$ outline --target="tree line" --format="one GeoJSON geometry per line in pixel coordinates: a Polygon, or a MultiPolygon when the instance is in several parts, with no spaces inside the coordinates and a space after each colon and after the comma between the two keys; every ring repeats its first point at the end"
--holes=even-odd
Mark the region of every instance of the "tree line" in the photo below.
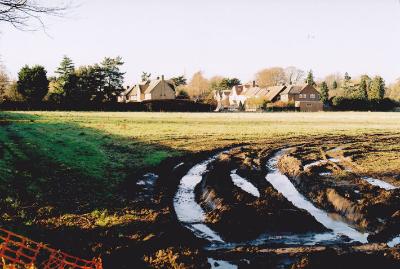
{"type": "MultiPolygon", "coordinates": [[[[254,75],[254,79],[257,85],[262,88],[273,86],[282,85],[311,84],[321,93],[321,99],[327,107],[342,109],[368,110],[383,106],[390,107],[397,106],[396,102],[400,100],[400,80],[392,85],[387,85],[381,76],[370,77],[367,75],[362,75],[353,79],[347,72],[343,76],[338,73],[329,75],[322,79],[315,79],[312,69],[307,72],[295,67],[291,66],[286,68],[277,67],[266,68],[259,71],[254,75]]],[[[232,86],[241,84],[240,80],[235,78],[234,79],[217,76],[207,79],[202,72],[196,72],[186,85],[181,86],[180,89],[186,92],[191,98],[196,99],[208,100],[212,99],[213,91],[219,91],[230,90],[232,86]]],[[[252,100],[258,103],[263,102],[263,100],[252,100]]]]}
{"type": "Polygon", "coordinates": [[[29,103],[37,103],[43,100],[60,104],[67,103],[84,104],[90,102],[109,102],[116,101],[117,96],[123,91],[124,73],[119,69],[123,64],[121,57],[112,58],[106,57],[98,64],[83,66],[76,68],[72,60],[65,55],[59,66],[55,72],[56,76],[48,78],[46,69],[39,65],[22,67],[18,74],[18,80],[13,82],[0,82],[0,85],[3,85],[3,89],[0,93],[3,101],[25,101],[29,103]]]}
{"type": "MultiPolygon", "coordinates": [[[[124,90],[124,77],[125,73],[120,70],[123,63],[121,57],[112,58],[106,57],[99,63],[76,67],[71,58],[64,56],[55,72],[55,76],[47,77],[47,72],[43,66],[25,66],[18,72],[18,81],[10,81],[4,67],[0,65],[0,101],[24,101],[30,103],[37,103],[43,101],[61,105],[68,104],[75,104],[81,106],[90,103],[116,102],[117,98],[124,90]]],[[[388,87],[381,76],[370,77],[366,74],[353,79],[347,72],[343,76],[337,73],[329,75],[322,79],[315,79],[312,70],[307,72],[295,67],[273,67],[260,70],[254,76],[254,80],[259,87],[266,87],[279,85],[310,84],[316,87],[321,92],[321,100],[328,106],[343,109],[371,109],[382,103],[388,104],[388,98],[398,101],[400,97],[400,81],[388,87]]],[[[242,84],[241,79],[218,76],[207,79],[200,70],[189,79],[182,75],[174,77],[170,79],[176,86],[177,99],[190,99],[194,101],[211,104],[215,102],[213,98],[214,92],[231,90],[233,86],[242,84]]],[[[144,82],[152,79],[151,73],[143,72],[140,80],[144,82]]]]}

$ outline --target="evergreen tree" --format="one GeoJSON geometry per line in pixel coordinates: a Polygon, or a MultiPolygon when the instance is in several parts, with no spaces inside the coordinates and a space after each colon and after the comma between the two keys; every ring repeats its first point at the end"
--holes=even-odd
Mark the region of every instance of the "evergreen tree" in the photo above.
{"type": "Polygon", "coordinates": [[[343,87],[344,91],[344,94],[349,98],[353,98],[354,96],[354,88],[351,84],[351,78],[347,71],[344,77],[343,87]]]}
{"type": "Polygon", "coordinates": [[[324,82],[322,82],[321,87],[321,100],[324,104],[328,103],[329,99],[329,89],[327,84],[324,80],[324,82]]]}
{"type": "Polygon", "coordinates": [[[236,86],[241,84],[241,81],[237,78],[227,78],[226,83],[230,90],[233,86],[236,86]]]}
{"type": "Polygon", "coordinates": [[[151,73],[143,72],[142,71],[141,80],[142,82],[146,82],[150,80],[151,76],[151,73]]]}
{"type": "Polygon", "coordinates": [[[37,66],[30,67],[26,65],[22,68],[18,74],[17,89],[20,94],[25,97],[28,102],[40,102],[48,92],[49,82],[47,78],[47,72],[43,66],[35,65],[37,66]]]}
{"type": "Polygon", "coordinates": [[[70,74],[74,73],[75,69],[74,63],[73,63],[72,59],[66,56],[64,56],[61,62],[59,67],[57,68],[55,72],[58,76],[59,78],[63,78],[70,74]]]}
{"type": "Polygon", "coordinates": [[[51,99],[53,100],[57,100],[57,102],[62,102],[69,93],[66,93],[75,89],[77,85],[72,85],[70,81],[76,81],[70,76],[74,76],[75,68],[74,64],[71,58],[64,56],[59,66],[55,72],[58,76],[55,79],[51,84],[52,86],[50,91],[51,99]],[[68,89],[65,88],[68,87],[68,89]]]}
{"type": "Polygon", "coordinates": [[[315,86],[316,84],[314,80],[314,76],[312,71],[311,69],[308,73],[306,80],[305,79],[306,84],[307,84],[311,86],[315,86]]]}
{"type": "Polygon", "coordinates": [[[351,78],[349,74],[347,73],[349,72],[346,72],[344,78],[345,83],[349,83],[351,80],[351,78]]]}
{"type": "Polygon", "coordinates": [[[109,101],[116,100],[116,97],[124,90],[123,86],[124,78],[125,73],[120,71],[120,67],[124,64],[121,57],[111,58],[106,57],[101,63],[100,66],[102,74],[101,78],[103,83],[101,90],[98,93],[96,97],[98,100],[105,101],[109,101]]]}
{"type": "Polygon", "coordinates": [[[187,79],[183,76],[177,76],[179,77],[175,77],[171,78],[172,81],[176,87],[187,85],[187,79]]]}
{"type": "Polygon", "coordinates": [[[385,82],[382,77],[378,76],[377,76],[372,80],[371,85],[368,94],[368,99],[371,100],[381,100],[384,98],[385,92],[385,82]]]}
{"type": "Polygon", "coordinates": [[[235,78],[229,79],[231,78],[223,78],[222,80],[217,83],[219,88],[223,90],[230,90],[233,86],[240,85],[241,83],[241,81],[239,79],[235,78]]]}
{"type": "Polygon", "coordinates": [[[245,111],[246,110],[245,105],[246,104],[243,104],[240,100],[238,110],[241,111],[245,111]]]}
{"type": "Polygon", "coordinates": [[[77,103],[84,104],[94,100],[95,99],[102,100],[102,90],[104,86],[104,80],[103,71],[101,67],[97,64],[91,66],[85,66],[79,67],[73,75],[69,76],[69,80],[66,84],[66,96],[69,101],[77,103]],[[76,85],[76,87],[73,86],[76,85]]]}
{"type": "Polygon", "coordinates": [[[367,79],[364,77],[362,77],[361,80],[360,84],[358,88],[358,92],[357,96],[359,99],[366,100],[368,99],[367,89],[368,89],[367,83],[367,79]]]}
{"type": "Polygon", "coordinates": [[[334,81],[333,82],[333,86],[332,84],[333,89],[337,90],[336,89],[338,88],[338,84],[336,80],[334,81]]]}

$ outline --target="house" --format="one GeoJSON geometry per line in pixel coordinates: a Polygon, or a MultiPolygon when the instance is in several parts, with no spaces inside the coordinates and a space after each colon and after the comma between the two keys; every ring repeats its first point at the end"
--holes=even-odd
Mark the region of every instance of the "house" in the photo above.
{"type": "Polygon", "coordinates": [[[298,85],[289,85],[285,90],[280,93],[280,100],[287,103],[291,102],[294,103],[296,108],[300,109],[300,111],[310,112],[321,111],[323,110],[323,103],[320,99],[320,93],[311,85],[300,86],[298,85]]]}
{"type": "Polygon", "coordinates": [[[265,88],[262,88],[257,85],[255,81],[251,84],[237,85],[233,87],[230,91],[224,91],[224,94],[215,95],[215,98],[218,103],[218,109],[225,109],[229,108],[233,110],[233,109],[237,109],[243,106],[249,111],[254,111],[259,109],[262,105],[264,101],[274,102],[280,99],[280,94],[287,86],[277,86],[265,88]]]}
{"type": "Polygon", "coordinates": [[[295,107],[302,111],[323,111],[323,104],[320,100],[320,94],[313,86],[305,85],[290,85],[288,86],[284,85],[261,88],[253,81],[253,84],[239,85],[235,86],[229,91],[224,91],[216,93],[214,97],[218,103],[217,111],[225,109],[237,110],[239,108],[243,105],[247,111],[255,111],[259,109],[265,101],[272,103],[279,101],[286,103],[294,103],[295,107]]]}
{"type": "Polygon", "coordinates": [[[266,99],[270,102],[275,103],[273,102],[279,101],[281,100],[281,96],[280,94],[288,87],[284,85],[279,85],[281,86],[274,86],[268,87],[268,92],[266,95],[266,99]]]}
{"type": "Polygon", "coordinates": [[[246,87],[250,87],[250,85],[235,85],[237,86],[233,86],[228,97],[230,105],[235,106],[240,106],[240,104],[244,104],[246,99],[247,98],[243,95],[242,94],[246,89],[246,87]]]}
{"type": "Polygon", "coordinates": [[[168,80],[165,80],[163,75],[160,80],[158,77],[156,80],[151,80],[144,82],[142,82],[123,92],[118,98],[118,102],[141,102],[145,100],[174,100],[176,95],[175,90],[175,86],[173,82],[168,80]]]}
{"type": "Polygon", "coordinates": [[[230,101],[229,96],[230,98],[231,91],[227,90],[223,91],[216,91],[214,94],[214,98],[217,102],[217,107],[215,111],[219,111],[230,108],[230,101]]]}

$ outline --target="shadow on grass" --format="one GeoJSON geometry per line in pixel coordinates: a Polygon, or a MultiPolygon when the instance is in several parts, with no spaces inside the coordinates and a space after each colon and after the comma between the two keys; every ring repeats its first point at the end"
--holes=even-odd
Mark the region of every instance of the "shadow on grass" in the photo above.
{"type": "Polygon", "coordinates": [[[168,175],[171,184],[160,188],[152,200],[140,199],[140,190],[136,182],[145,172],[154,171],[160,174],[165,174],[163,170],[170,170],[179,161],[173,158],[181,158],[188,153],[155,144],[150,144],[116,135],[112,135],[74,123],[48,120],[38,115],[4,112],[0,112],[0,119],[0,204],[1,212],[0,223],[5,228],[30,237],[34,240],[48,243],[76,255],[88,258],[100,254],[107,257],[105,263],[114,268],[128,268],[133,265],[142,266],[143,254],[166,246],[183,244],[185,237],[192,237],[177,224],[171,211],[172,197],[183,171],[168,175]],[[176,238],[177,232],[182,237],[176,238]]]}

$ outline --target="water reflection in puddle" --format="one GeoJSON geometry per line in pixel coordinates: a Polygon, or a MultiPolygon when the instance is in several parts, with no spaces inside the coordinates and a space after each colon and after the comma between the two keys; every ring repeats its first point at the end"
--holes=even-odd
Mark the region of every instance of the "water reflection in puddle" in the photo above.
{"type": "Polygon", "coordinates": [[[232,181],[234,184],[235,185],[243,190],[248,193],[254,196],[259,198],[260,196],[259,190],[251,183],[247,180],[243,178],[237,174],[237,170],[233,170],[232,172],[231,170],[231,177],[232,181]]]}
{"type": "Polygon", "coordinates": [[[266,178],[278,192],[282,193],[283,196],[291,202],[298,208],[303,209],[307,211],[319,222],[327,228],[332,230],[335,234],[344,235],[350,238],[355,241],[358,241],[362,243],[368,243],[367,238],[368,234],[359,232],[345,223],[331,218],[326,212],[316,207],[310,202],[306,200],[304,196],[300,194],[291,182],[285,175],[281,174],[277,167],[277,163],[280,157],[284,155],[288,150],[279,150],[268,162],[268,167],[270,172],[268,173],[266,178]]]}

